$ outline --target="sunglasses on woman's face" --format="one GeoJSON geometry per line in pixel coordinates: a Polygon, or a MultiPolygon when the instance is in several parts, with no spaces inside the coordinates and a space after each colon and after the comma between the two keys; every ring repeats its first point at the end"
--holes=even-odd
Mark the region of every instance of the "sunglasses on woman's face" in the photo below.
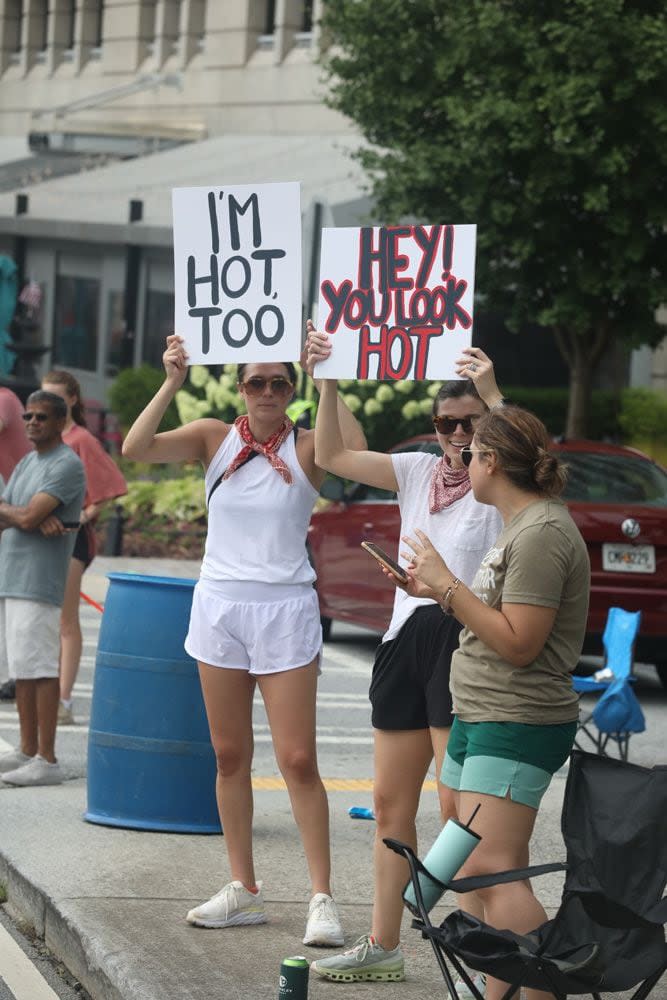
{"type": "Polygon", "coordinates": [[[478,454],[489,454],[489,450],[473,449],[469,446],[461,449],[460,452],[461,461],[466,468],[469,467],[472,461],[473,455],[478,454]]]}
{"type": "Polygon", "coordinates": [[[293,384],[284,377],[277,377],[267,378],[260,376],[253,376],[240,383],[249,397],[254,397],[262,394],[268,384],[273,394],[285,396],[291,393],[294,388],[293,384]]]}
{"type": "Polygon", "coordinates": [[[22,415],[22,419],[27,423],[34,419],[41,423],[48,421],[49,417],[49,414],[42,412],[25,411],[22,415]]]}
{"type": "Polygon", "coordinates": [[[469,434],[473,432],[474,426],[481,420],[481,415],[472,415],[462,418],[455,418],[444,416],[433,416],[433,424],[438,432],[444,434],[450,434],[454,432],[459,425],[460,425],[464,433],[469,434]]]}

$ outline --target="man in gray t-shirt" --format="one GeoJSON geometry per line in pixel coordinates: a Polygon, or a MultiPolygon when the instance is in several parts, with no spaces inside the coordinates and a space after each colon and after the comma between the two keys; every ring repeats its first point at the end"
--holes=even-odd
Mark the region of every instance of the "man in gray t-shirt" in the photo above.
{"type": "Polygon", "coordinates": [[[67,414],[66,405],[60,396],[40,390],[29,396],[25,416],[28,437],[35,448],[17,464],[0,500],[0,670],[4,665],[16,683],[16,701],[20,725],[20,748],[0,756],[0,779],[13,785],[37,785],[61,783],[62,775],[55,756],[55,738],[59,691],[60,613],[85,490],[84,467],[76,454],[61,440],[67,414]]]}

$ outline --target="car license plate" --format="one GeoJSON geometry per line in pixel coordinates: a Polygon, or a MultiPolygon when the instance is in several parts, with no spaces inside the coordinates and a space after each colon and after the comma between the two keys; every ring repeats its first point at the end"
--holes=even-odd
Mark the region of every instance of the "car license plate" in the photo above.
{"type": "Polygon", "coordinates": [[[645,545],[603,544],[602,549],[602,566],[604,571],[641,573],[655,573],[656,569],[654,545],[645,545]]]}

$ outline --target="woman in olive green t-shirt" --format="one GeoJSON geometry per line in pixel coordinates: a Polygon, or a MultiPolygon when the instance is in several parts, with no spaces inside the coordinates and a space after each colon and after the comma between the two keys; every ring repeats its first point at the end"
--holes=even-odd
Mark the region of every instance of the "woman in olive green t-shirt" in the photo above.
{"type": "MultiPolygon", "coordinates": [[[[412,548],[409,593],[433,596],[464,625],[458,648],[452,659],[451,687],[456,715],[440,780],[454,790],[458,816],[467,819],[479,801],[482,805],[473,826],[482,839],[461,873],[468,876],[527,866],[530,841],[539,804],[554,772],[564,764],[575,740],[578,707],[570,676],[580,656],[585,632],[590,584],[590,568],[585,543],[559,496],[565,483],[565,471],[549,447],[549,439],[543,424],[530,413],[512,405],[493,410],[478,425],[470,448],[463,451],[476,500],[497,507],[503,519],[503,529],[493,548],[486,555],[470,588],[455,578],[424,533],[402,539],[412,548]]],[[[531,931],[548,919],[527,881],[494,886],[481,891],[486,923],[523,933],[531,931]]],[[[499,1000],[507,987],[496,980],[488,979],[486,1000],[499,1000]]]]}

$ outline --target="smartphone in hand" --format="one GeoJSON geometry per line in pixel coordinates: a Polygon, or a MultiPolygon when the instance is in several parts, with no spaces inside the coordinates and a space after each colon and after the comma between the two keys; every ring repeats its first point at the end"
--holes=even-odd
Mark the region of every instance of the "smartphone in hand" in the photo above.
{"type": "Polygon", "coordinates": [[[361,546],[398,579],[402,583],[407,583],[409,579],[408,575],[404,569],[380,547],[374,543],[365,540],[361,542],[361,546]]]}

